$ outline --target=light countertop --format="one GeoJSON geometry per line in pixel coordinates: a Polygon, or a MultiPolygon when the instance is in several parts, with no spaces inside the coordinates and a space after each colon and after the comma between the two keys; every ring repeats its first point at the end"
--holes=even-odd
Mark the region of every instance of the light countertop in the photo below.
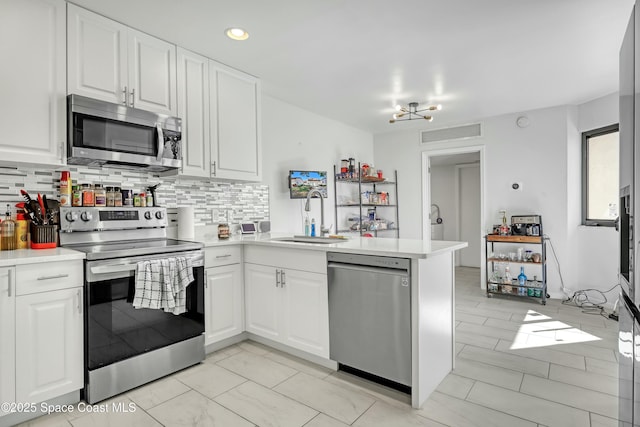
{"type": "Polygon", "coordinates": [[[73,250],[57,247],[58,248],[46,249],[21,249],[9,251],[0,251],[0,267],[29,264],[52,262],[58,261],[81,260],[85,258],[85,254],[84,253],[73,250]]]}
{"type": "Polygon", "coordinates": [[[239,245],[252,244],[256,245],[321,251],[328,252],[359,253],[382,256],[413,258],[426,258],[461,249],[468,246],[467,242],[447,241],[426,241],[414,239],[379,238],[351,237],[347,240],[327,244],[291,242],[276,240],[283,237],[291,237],[291,234],[281,233],[261,233],[250,235],[235,235],[226,240],[218,240],[215,233],[200,235],[202,236],[192,240],[203,243],[207,247],[214,247],[230,245],[239,245]]]}

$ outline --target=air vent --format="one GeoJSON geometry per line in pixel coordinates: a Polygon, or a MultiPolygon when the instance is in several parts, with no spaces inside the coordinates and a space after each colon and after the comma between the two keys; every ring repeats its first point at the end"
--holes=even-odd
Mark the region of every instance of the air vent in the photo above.
{"type": "Polygon", "coordinates": [[[475,124],[465,125],[461,126],[431,130],[423,131],[421,133],[421,144],[443,141],[448,141],[468,138],[479,137],[481,136],[481,126],[480,122],[475,124]]]}

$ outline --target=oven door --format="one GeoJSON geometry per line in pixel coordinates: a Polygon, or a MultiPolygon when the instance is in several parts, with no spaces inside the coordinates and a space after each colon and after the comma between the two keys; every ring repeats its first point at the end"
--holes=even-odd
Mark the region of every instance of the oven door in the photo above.
{"type": "Polygon", "coordinates": [[[87,261],[85,275],[86,366],[89,371],[96,369],[200,335],[204,333],[204,259],[202,251],[188,252],[94,261],[87,261]],[[137,263],[144,260],[168,258],[178,256],[189,257],[193,266],[194,281],[186,288],[186,313],[177,315],[159,309],[133,308],[133,300],[135,289],[135,271],[137,263]]]}

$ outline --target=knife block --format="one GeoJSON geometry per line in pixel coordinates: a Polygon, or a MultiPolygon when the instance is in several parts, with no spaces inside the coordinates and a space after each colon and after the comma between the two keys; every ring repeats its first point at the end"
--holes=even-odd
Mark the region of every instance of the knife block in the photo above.
{"type": "Polygon", "coordinates": [[[44,249],[53,248],[57,247],[57,225],[39,225],[31,224],[31,230],[30,228],[31,238],[31,249],[44,249]]]}

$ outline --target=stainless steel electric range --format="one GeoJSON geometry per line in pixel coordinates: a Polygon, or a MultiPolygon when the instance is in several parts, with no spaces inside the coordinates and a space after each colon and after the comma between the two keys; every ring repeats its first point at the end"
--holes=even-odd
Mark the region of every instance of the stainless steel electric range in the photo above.
{"type": "Polygon", "coordinates": [[[204,359],[204,265],[203,244],[166,238],[167,217],[165,208],[98,208],[60,207],[60,246],[86,253],[84,268],[85,294],[85,331],[84,338],[85,378],[84,399],[92,404],[200,362],[204,359]],[[167,259],[172,257],[184,257],[192,267],[194,280],[186,288],[185,312],[178,315],[158,309],[133,308],[137,263],[149,260],[167,259]]]}

